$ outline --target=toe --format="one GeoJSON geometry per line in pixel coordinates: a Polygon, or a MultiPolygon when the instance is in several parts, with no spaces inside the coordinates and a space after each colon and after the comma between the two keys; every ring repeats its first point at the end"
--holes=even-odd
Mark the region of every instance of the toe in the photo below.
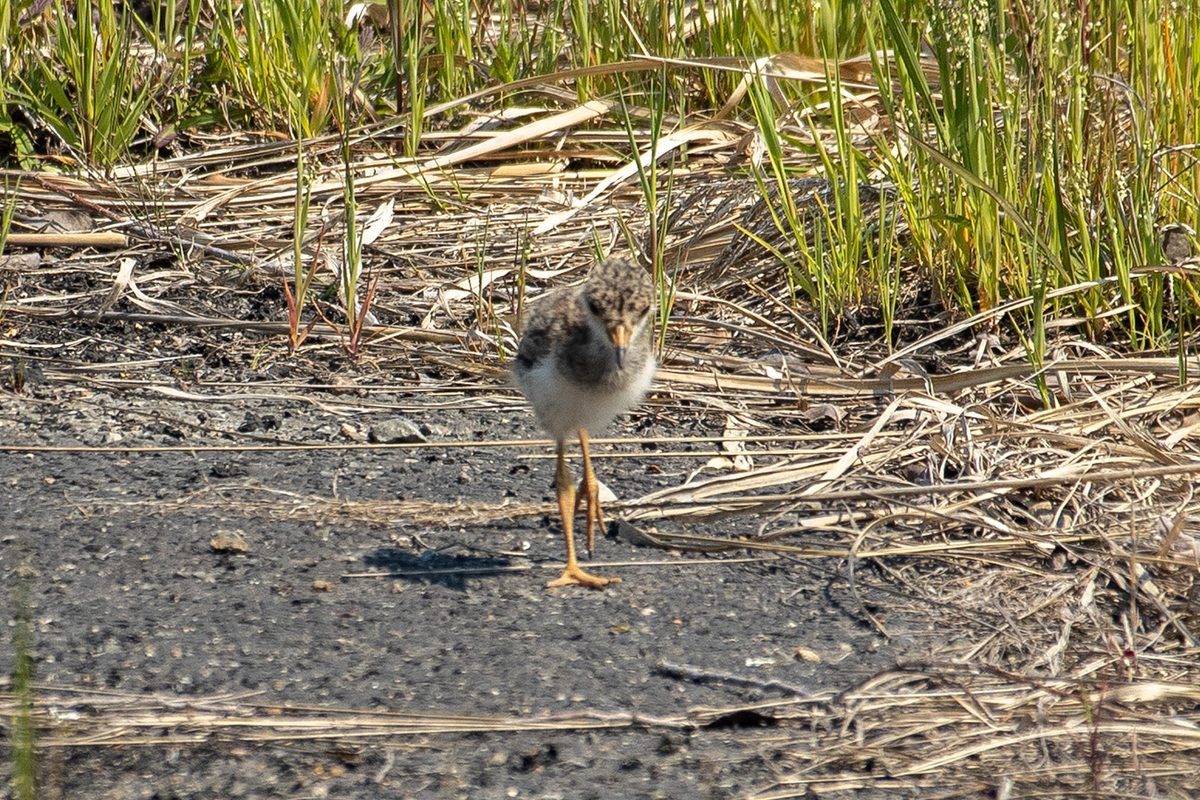
{"type": "Polygon", "coordinates": [[[573,570],[568,567],[558,579],[548,582],[545,586],[552,588],[575,585],[594,590],[603,590],[611,583],[617,583],[621,582],[619,578],[606,578],[593,575],[577,568],[573,570]]]}

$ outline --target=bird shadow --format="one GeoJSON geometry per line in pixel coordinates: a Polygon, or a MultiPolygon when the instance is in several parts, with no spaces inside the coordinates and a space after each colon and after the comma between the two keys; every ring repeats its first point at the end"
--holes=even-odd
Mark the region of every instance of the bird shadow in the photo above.
{"type": "Polygon", "coordinates": [[[364,557],[364,562],[367,566],[389,573],[389,577],[407,581],[441,585],[459,591],[465,591],[467,578],[499,575],[511,566],[511,559],[459,554],[452,555],[433,550],[427,550],[419,555],[393,548],[375,550],[364,557]]]}

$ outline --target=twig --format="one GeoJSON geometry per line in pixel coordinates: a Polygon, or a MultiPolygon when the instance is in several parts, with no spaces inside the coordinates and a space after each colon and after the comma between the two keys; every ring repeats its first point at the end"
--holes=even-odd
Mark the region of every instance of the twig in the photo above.
{"type": "Polygon", "coordinates": [[[723,683],[760,689],[780,691],[793,696],[808,697],[813,693],[803,687],[782,681],[761,679],[719,671],[715,671],[686,665],[676,665],[661,659],[655,664],[654,672],[668,677],[700,683],[723,683]]]}

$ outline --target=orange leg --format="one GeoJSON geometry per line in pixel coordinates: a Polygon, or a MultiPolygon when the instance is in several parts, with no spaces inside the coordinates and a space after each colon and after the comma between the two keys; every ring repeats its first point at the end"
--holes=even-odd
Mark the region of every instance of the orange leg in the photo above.
{"type": "MultiPolygon", "coordinates": [[[[556,493],[562,519],[567,551],[567,563],[563,574],[557,579],[548,583],[547,587],[578,585],[592,589],[604,589],[608,583],[621,582],[616,578],[603,578],[589,574],[580,567],[577,561],[573,536],[573,519],[577,504],[576,492],[566,463],[564,443],[560,441],[557,448],[556,493]]],[[[589,507],[589,534],[591,512],[589,507]]]]}
{"type": "Polygon", "coordinates": [[[594,532],[597,527],[602,531],[607,530],[600,502],[599,487],[590,460],[588,432],[580,429],[578,436],[581,449],[584,469],[584,476],[580,483],[574,504],[577,513],[582,501],[586,500],[586,539],[589,558],[594,557],[594,532]]]}

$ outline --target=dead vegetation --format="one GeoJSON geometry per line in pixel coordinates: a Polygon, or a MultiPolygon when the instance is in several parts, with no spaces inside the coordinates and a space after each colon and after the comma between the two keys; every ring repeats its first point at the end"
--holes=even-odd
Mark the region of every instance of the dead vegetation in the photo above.
{"type": "MultiPolygon", "coordinates": [[[[763,558],[819,560],[851,585],[864,620],[889,637],[889,618],[903,616],[952,633],[957,644],[934,663],[907,664],[837,694],[787,697],[746,709],[777,724],[778,775],[755,799],[847,795],[860,790],[954,797],[986,791],[999,798],[1052,791],[1094,797],[1177,795],[1195,784],[1200,702],[1200,509],[1195,496],[1200,368],[1188,354],[1134,353],[1127,342],[1082,337],[1077,319],[1049,319],[1049,356],[1037,367],[1013,333],[1029,300],[1015,300],[965,320],[948,315],[917,276],[907,276],[895,342],[887,343],[865,300],[823,329],[793,297],[786,273],[760,240],[783,244],[754,183],[729,171],[743,159],[749,128],[723,119],[688,129],[686,161],[671,162],[664,242],[672,301],[659,382],[644,410],[664,423],[701,418],[721,430],[709,468],[680,485],[611,508],[651,530],[647,544],[689,552],[737,552],[763,558]],[[757,535],[739,539],[651,531],[656,518],[712,521],[749,514],[761,522],[757,535]]],[[[18,212],[31,219],[63,207],[85,212],[98,228],[130,237],[120,250],[17,252],[0,263],[5,290],[2,382],[19,395],[28,370],[44,381],[230,402],[268,392],[343,411],[371,404],[364,396],[309,398],[312,382],[238,383],[237,370],[285,360],[286,310],[278,285],[288,274],[294,176],[279,166],[294,157],[286,145],[214,141],[204,152],[128,170],[106,180],[42,176],[21,183],[18,212]],[[109,326],[123,324],[145,332],[146,347],[136,354],[106,340],[109,326]]],[[[353,374],[358,390],[400,387],[481,411],[520,402],[502,382],[525,292],[577,278],[594,253],[647,248],[651,229],[635,172],[610,154],[626,145],[625,133],[601,124],[610,106],[591,102],[513,129],[483,115],[461,130],[430,136],[438,154],[415,168],[390,156],[386,129],[367,130],[355,145],[358,198],[366,216],[391,202],[387,231],[366,249],[365,267],[379,283],[365,349],[351,362],[333,300],[295,360],[314,376],[331,367],[353,374]]],[[[217,737],[246,741],[317,739],[356,742],[466,731],[637,725],[701,727],[734,710],[702,710],[681,719],[608,718],[496,719],[275,708],[263,697],[190,698],[83,695],[59,687],[39,686],[35,713],[45,746],[181,744],[217,737]]],[[[349,515],[377,521],[402,513],[483,521],[545,511],[540,507],[361,506],[254,491],[235,499],[277,514],[349,515]]],[[[312,230],[341,231],[339,169],[317,141],[312,230]]],[[[199,493],[178,504],[229,503],[230,496],[199,493]]],[[[1117,290],[1104,279],[1058,292],[1117,290]]],[[[818,205],[825,183],[794,186],[818,205]]],[[[1195,266],[1181,264],[1171,273],[1191,282],[1195,266]]],[[[1134,278],[1154,280],[1164,269],[1146,266],[1134,278]]]]}

